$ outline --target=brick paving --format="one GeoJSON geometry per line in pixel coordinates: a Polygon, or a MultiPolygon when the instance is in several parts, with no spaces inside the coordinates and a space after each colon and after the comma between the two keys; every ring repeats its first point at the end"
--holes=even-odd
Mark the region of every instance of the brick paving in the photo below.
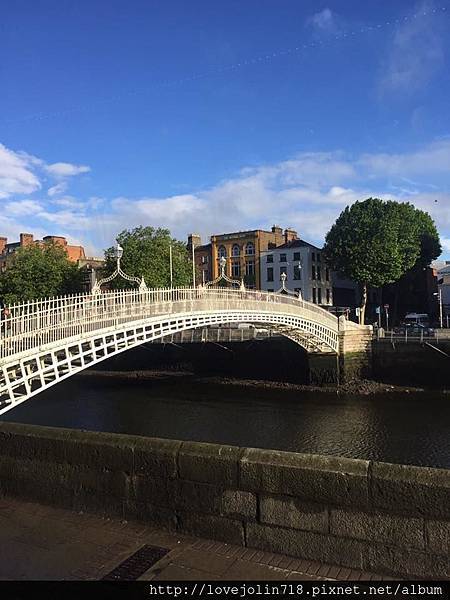
{"type": "Polygon", "coordinates": [[[291,557],[193,537],[165,531],[143,523],[108,519],[9,498],[0,498],[0,580],[98,580],[104,577],[145,544],[167,548],[169,552],[141,576],[140,580],[155,581],[186,580],[352,580],[392,579],[373,574],[291,557]]]}

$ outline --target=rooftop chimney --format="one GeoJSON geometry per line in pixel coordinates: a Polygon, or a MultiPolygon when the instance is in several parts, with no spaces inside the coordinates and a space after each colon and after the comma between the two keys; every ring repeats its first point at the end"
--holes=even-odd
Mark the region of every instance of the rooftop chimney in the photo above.
{"type": "Polygon", "coordinates": [[[281,227],[277,225],[273,225],[271,229],[272,233],[282,235],[282,229],[281,227]]]}
{"type": "Polygon", "coordinates": [[[27,246],[33,243],[33,234],[25,233],[20,233],[20,247],[27,246]]]}
{"type": "Polygon", "coordinates": [[[201,236],[198,234],[189,234],[188,238],[188,242],[187,244],[188,250],[192,252],[192,247],[196,248],[197,247],[201,245],[201,236]]]}
{"type": "Polygon", "coordinates": [[[285,243],[287,243],[293,240],[294,240],[298,239],[298,235],[297,233],[294,229],[290,228],[286,228],[284,233],[285,243]]]}

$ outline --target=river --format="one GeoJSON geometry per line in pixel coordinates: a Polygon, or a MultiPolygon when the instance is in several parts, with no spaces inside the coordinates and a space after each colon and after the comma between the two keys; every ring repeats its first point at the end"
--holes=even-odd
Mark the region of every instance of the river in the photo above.
{"type": "Polygon", "coordinates": [[[158,437],[209,442],[368,459],[390,462],[450,468],[450,395],[437,392],[407,393],[387,392],[368,395],[342,395],[304,391],[254,388],[210,383],[175,377],[163,380],[141,380],[116,377],[87,377],[79,376],[68,380],[32,398],[0,418],[6,421],[158,437]]]}

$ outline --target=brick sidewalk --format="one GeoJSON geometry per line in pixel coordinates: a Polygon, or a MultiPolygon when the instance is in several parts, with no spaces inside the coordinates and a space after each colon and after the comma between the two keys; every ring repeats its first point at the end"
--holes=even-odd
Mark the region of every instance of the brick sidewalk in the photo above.
{"type": "Polygon", "coordinates": [[[0,580],[98,580],[106,576],[137,551],[146,545],[161,547],[167,549],[168,553],[139,576],[140,580],[281,580],[348,580],[393,579],[342,567],[328,565],[192,537],[164,531],[143,523],[104,519],[95,515],[83,514],[8,498],[0,498],[0,580]]]}

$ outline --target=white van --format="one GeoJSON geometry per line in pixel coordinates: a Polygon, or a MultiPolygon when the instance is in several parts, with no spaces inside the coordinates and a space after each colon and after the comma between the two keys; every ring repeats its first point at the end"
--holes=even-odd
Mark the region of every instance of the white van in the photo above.
{"type": "Polygon", "coordinates": [[[408,313],[404,319],[404,324],[407,326],[421,325],[425,327],[429,327],[430,320],[428,314],[424,313],[408,313]]]}

